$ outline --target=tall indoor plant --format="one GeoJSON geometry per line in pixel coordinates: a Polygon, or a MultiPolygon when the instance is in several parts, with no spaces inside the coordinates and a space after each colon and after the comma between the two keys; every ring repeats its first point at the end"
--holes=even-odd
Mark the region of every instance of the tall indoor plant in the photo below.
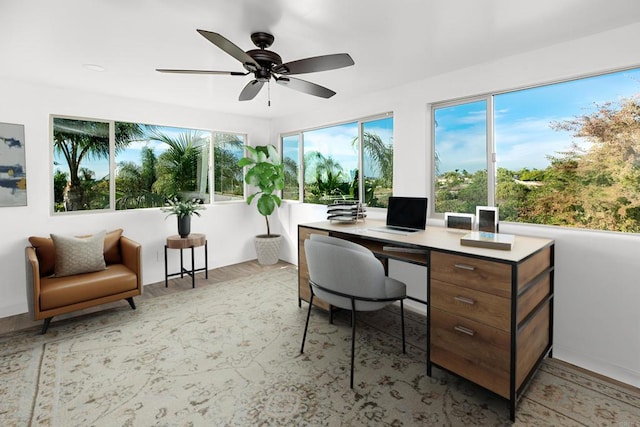
{"type": "Polygon", "coordinates": [[[265,218],[267,229],[267,233],[255,237],[255,243],[258,260],[262,265],[275,264],[279,258],[279,250],[282,237],[278,234],[272,234],[269,222],[269,216],[274,212],[275,208],[281,206],[281,200],[277,193],[284,188],[284,167],[274,146],[270,144],[257,147],[245,146],[246,156],[238,160],[238,165],[246,168],[244,179],[246,183],[258,189],[247,197],[247,204],[251,204],[257,196],[257,209],[265,218]]]}

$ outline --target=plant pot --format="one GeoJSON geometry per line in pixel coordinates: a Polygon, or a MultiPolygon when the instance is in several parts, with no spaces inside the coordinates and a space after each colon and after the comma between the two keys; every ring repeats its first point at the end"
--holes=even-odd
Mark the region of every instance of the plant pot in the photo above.
{"type": "Polygon", "coordinates": [[[177,218],[178,226],[178,234],[179,234],[181,238],[186,238],[190,234],[191,216],[187,215],[180,217],[177,218]]]}
{"type": "Polygon", "coordinates": [[[279,255],[282,236],[272,234],[271,236],[261,235],[256,236],[254,240],[258,262],[262,265],[271,265],[277,263],[279,259],[279,255]]]}

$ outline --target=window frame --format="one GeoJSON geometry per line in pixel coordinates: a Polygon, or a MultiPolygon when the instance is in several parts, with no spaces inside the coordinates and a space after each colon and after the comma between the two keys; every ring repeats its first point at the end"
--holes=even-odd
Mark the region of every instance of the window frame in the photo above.
{"type": "MultiPolygon", "coordinates": [[[[87,214],[121,212],[142,209],[162,209],[158,207],[126,209],[116,209],[116,174],[117,165],[115,154],[115,142],[116,122],[146,124],[132,121],[95,118],[60,114],[49,114],[49,197],[49,208],[50,216],[69,215],[83,215],[87,214]],[[94,209],[69,211],[55,212],[55,189],[53,179],[55,171],[54,136],[54,119],[65,119],[104,123],[109,124],[109,207],[104,209],[94,209]]],[[[209,143],[209,165],[207,175],[209,191],[209,201],[206,205],[230,203],[244,203],[246,199],[246,186],[243,173],[243,193],[241,198],[229,200],[214,201],[214,175],[215,171],[214,156],[215,145],[213,135],[217,133],[238,135],[242,137],[246,146],[249,136],[246,132],[227,131],[196,128],[188,128],[177,125],[150,125],[152,126],[173,128],[204,132],[209,132],[211,136],[209,143]]]]}
{"type": "MultiPolygon", "coordinates": [[[[640,69],[640,64],[635,65],[598,71],[576,75],[572,77],[557,79],[521,86],[487,92],[481,94],[435,102],[428,104],[429,123],[431,128],[430,137],[431,176],[430,195],[433,201],[430,208],[431,218],[444,219],[444,213],[435,212],[437,186],[436,167],[435,132],[436,128],[435,111],[439,108],[447,107],[485,100],[487,107],[486,118],[487,188],[488,206],[496,207],[497,177],[497,158],[495,136],[495,111],[494,100],[496,96],[521,91],[599,77],[622,72],[640,69]]],[[[539,224],[524,222],[515,222],[515,224],[548,226],[559,227],[559,225],[547,224],[539,224]]],[[[609,230],[597,230],[586,228],[584,230],[618,232],[609,230]]],[[[499,220],[503,222],[514,223],[506,221],[499,220]]]]}
{"type": "MultiPolygon", "coordinates": [[[[394,111],[388,111],[383,113],[346,120],[293,131],[283,132],[279,134],[279,148],[281,160],[284,161],[283,139],[297,134],[299,143],[298,152],[298,159],[299,165],[298,176],[299,196],[299,200],[284,199],[290,202],[306,203],[304,200],[304,158],[305,152],[304,133],[352,123],[356,124],[358,131],[357,137],[358,141],[357,155],[358,161],[358,170],[363,172],[364,161],[363,138],[363,132],[365,123],[382,119],[390,118],[394,119],[394,111]]],[[[362,202],[364,199],[364,175],[362,172],[358,174],[358,201],[362,202]]],[[[395,135],[395,120],[393,126],[393,135],[395,135]]]]}

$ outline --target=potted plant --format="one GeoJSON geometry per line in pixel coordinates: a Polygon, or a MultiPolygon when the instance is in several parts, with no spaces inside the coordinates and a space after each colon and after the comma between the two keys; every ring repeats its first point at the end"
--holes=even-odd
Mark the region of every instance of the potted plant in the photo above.
{"type": "Polygon", "coordinates": [[[194,215],[200,216],[199,210],[203,210],[206,208],[195,199],[181,201],[176,199],[169,199],[164,207],[160,209],[164,212],[168,212],[167,216],[176,215],[178,227],[178,233],[182,238],[186,238],[190,233],[191,216],[194,215]]]}
{"type": "Polygon", "coordinates": [[[247,167],[244,178],[246,183],[258,189],[247,197],[247,204],[251,204],[253,200],[257,198],[256,204],[259,213],[265,217],[267,233],[255,236],[255,246],[259,263],[264,265],[275,264],[279,258],[279,251],[282,237],[278,234],[272,234],[270,229],[269,216],[274,212],[275,208],[281,206],[281,199],[276,193],[284,188],[284,167],[274,145],[255,146],[245,146],[247,155],[238,161],[238,166],[247,167]]]}

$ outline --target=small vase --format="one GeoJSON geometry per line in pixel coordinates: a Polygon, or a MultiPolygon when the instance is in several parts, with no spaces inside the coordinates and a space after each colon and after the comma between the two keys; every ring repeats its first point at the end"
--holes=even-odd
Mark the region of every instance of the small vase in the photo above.
{"type": "Polygon", "coordinates": [[[186,215],[181,217],[177,217],[178,227],[178,234],[179,234],[181,238],[187,238],[190,233],[191,217],[190,215],[186,215]]]}

